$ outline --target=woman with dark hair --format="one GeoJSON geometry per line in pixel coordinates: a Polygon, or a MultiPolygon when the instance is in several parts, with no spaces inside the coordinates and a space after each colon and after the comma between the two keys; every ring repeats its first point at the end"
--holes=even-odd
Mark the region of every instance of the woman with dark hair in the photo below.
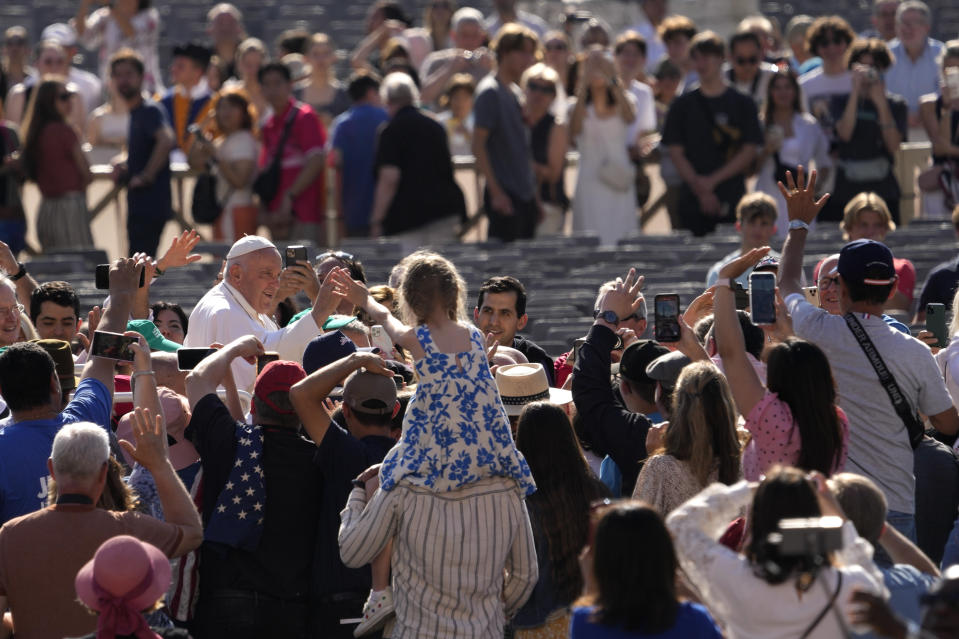
{"type": "Polygon", "coordinates": [[[597,524],[594,539],[582,556],[583,572],[588,585],[586,594],[589,605],[575,608],[570,634],[571,639],[625,639],[655,636],[661,638],[705,639],[720,638],[722,634],[707,610],[700,604],[679,601],[676,591],[677,556],[669,533],[660,514],[645,504],[634,501],[617,504],[605,510],[597,524]]]}
{"type": "Polygon", "coordinates": [[[311,36],[306,54],[310,64],[310,75],[297,87],[301,90],[300,99],[310,105],[320,117],[325,127],[329,129],[334,119],[350,107],[351,101],[346,88],[336,77],[336,52],[332,41],[326,33],[316,33],[311,36]]]}
{"type": "Polygon", "coordinates": [[[74,130],[67,122],[70,113],[72,94],[62,77],[48,77],[39,84],[31,97],[24,123],[25,139],[21,156],[26,176],[36,182],[42,197],[37,220],[38,238],[44,250],[84,247],[93,247],[85,191],[92,178],[89,166],[80,146],[80,141],[74,130]]]}
{"type": "Polygon", "coordinates": [[[882,575],[873,562],[871,545],[859,537],[853,524],[848,521],[823,476],[814,472],[811,477],[796,468],[774,468],[758,486],[742,480],[732,486],[712,485],[682,505],[667,517],[667,526],[672,534],[681,567],[710,610],[724,626],[729,639],[749,637],[823,639],[848,636],[848,617],[852,610],[850,599],[852,593],[859,590],[885,595],[882,575]],[[842,521],[842,546],[834,551],[811,550],[801,555],[788,554],[780,551],[780,522],[785,519],[817,517],[821,516],[839,517],[842,521]],[[748,543],[743,556],[717,541],[726,527],[744,508],[748,509],[748,543]]]}
{"type": "MultiPolygon", "coordinates": [[[[738,410],[745,418],[745,427],[752,436],[743,453],[743,474],[747,480],[756,481],[774,465],[785,464],[809,471],[818,471],[827,476],[842,471],[845,465],[849,420],[836,403],[837,395],[829,361],[820,348],[814,344],[797,338],[790,338],[769,350],[765,388],[746,355],[743,334],[736,314],[734,292],[721,282],[731,282],[758,262],[770,249],[760,248],[751,251],[722,267],[714,297],[715,339],[738,410]]],[[[785,305],[777,304],[777,319],[785,319],[785,305]]]]}
{"type": "Polygon", "coordinates": [[[182,344],[188,331],[188,317],[179,304],[171,303],[161,301],[155,303],[151,306],[154,323],[161,333],[163,337],[177,343],[182,344]]]}
{"type": "Polygon", "coordinates": [[[592,502],[609,494],[605,486],[592,473],[583,455],[565,411],[559,406],[546,402],[533,402],[524,408],[519,418],[516,436],[516,445],[526,458],[538,487],[538,491],[526,499],[537,551],[539,578],[532,595],[513,620],[517,639],[527,639],[558,636],[569,629],[569,607],[582,591],[583,583],[577,559],[587,540],[590,506],[592,502]]]}
{"type": "Polygon", "coordinates": [[[777,180],[785,181],[785,170],[791,170],[795,175],[798,165],[808,167],[813,159],[820,176],[827,176],[832,163],[829,154],[829,143],[818,121],[804,109],[802,102],[802,92],[796,75],[788,70],[780,70],[770,77],[766,99],[762,112],[766,141],[757,158],[758,175],[756,189],[771,196],[777,203],[777,231],[779,236],[785,236],[788,225],[785,202],[777,186],[777,180]]]}
{"type": "Polygon", "coordinates": [[[726,378],[713,363],[707,361],[690,363],[680,373],[673,396],[671,418],[664,435],[662,448],[645,462],[639,476],[632,497],[643,500],[665,515],[714,481],[731,484],[740,479],[740,447],[736,432],[736,411],[726,378]]]}

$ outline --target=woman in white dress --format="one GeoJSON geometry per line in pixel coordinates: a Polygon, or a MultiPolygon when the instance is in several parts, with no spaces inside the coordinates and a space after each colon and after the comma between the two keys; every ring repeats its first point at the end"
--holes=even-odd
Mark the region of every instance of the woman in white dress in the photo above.
{"type": "Polygon", "coordinates": [[[759,171],[755,189],[771,196],[777,202],[777,236],[784,237],[788,227],[786,204],[777,186],[777,180],[784,179],[783,172],[788,169],[794,173],[800,164],[808,169],[812,160],[818,172],[820,183],[826,183],[829,171],[833,164],[829,154],[829,143],[821,127],[813,116],[804,110],[800,87],[795,74],[785,69],[773,75],[769,82],[768,95],[763,111],[766,141],[757,161],[759,171]]]}
{"type": "Polygon", "coordinates": [[[614,246],[621,237],[635,233],[638,229],[635,189],[635,172],[627,152],[627,133],[635,118],[635,99],[624,88],[618,77],[613,64],[602,48],[595,46],[589,51],[577,83],[577,94],[570,121],[570,132],[580,154],[575,195],[573,202],[573,231],[591,230],[597,232],[602,246],[614,246]]]}
{"type": "Polygon", "coordinates": [[[86,138],[91,147],[88,153],[88,159],[92,165],[107,164],[111,162],[113,158],[121,153],[126,146],[129,132],[129,112],[125,103],[112,88],[112,83],[108,90],[110,98],[91,113],[87,125],[86,138]]]}

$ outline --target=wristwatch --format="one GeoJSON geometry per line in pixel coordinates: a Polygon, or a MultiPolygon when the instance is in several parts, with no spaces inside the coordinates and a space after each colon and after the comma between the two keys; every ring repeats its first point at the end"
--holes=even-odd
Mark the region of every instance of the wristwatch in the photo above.
{"type": "Polygon", "coordinates": [[[601,319],[609,324],[618,325],[620,321],[620,319],[616,313],[612,310],[608,310],[602,311],[598,309],[594,311],[594,319],[601,319]]]}
{"type": "Polygon", "coordinates": [[[723,278],[718,278],[715,283],[715,286],[720,287],[724,287],[732,289],[732,283],[729,277],[725,277],[723,278]]]}
{"type": "Polygon", "coordinates": [[[16,274],[9,275],[9,279],[12,281],[17,281],[24,277],[27,273],[26,265],[22,263],[18,263],[19,269],[16,274]]]}
{"type": "Polygon", "coordinates": [[[788,229],[791,230],[797,230],[802,229],[808,231],[810,227],[808,224],[801,220],[792,220],[789,222],[788,229]]]}

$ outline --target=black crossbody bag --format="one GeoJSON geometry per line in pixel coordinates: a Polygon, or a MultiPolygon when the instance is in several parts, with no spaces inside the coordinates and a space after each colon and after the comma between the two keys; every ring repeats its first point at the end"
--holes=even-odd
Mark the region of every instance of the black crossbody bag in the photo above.
{"type": "Polygon", "coordinates": [[[916,449],[922,441],[924,436],[924,427],[922,422],[914,412],[905,398],[893,376],[889,370],[866,332],[859,321],[850,311],[843,316],[847,324],[879,378],[879,380],[889,397],[897,414],[906,426],[912,448],[916,449]]]}
{"type": "Polygon", "coordinates": [[[299,110],[299,106],[295,104],[291,109],[286,122],[274,156],[269,164],[256,178],[252,186],[252,191],[258,195],[263,206],[267,208],[277,194],[280,183],[282,155],[294,120],[299,110]]]}

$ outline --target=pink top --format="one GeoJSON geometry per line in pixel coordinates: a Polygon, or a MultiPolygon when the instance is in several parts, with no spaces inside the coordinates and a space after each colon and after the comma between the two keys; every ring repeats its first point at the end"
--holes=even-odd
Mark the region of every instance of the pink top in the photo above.
{"type": "MultiPolygon", "coordinates": [[[[309,105],[298,103],[291,99],[287,107],[282,114],[274,114],[263,127],[261,134],[263,143],[258,164],[261,169],[266,168],[273,160],[283,132],[290,109],[296,104],[299,110],[294,118],[289,135],[284,146],[281,164],[280,185],[274,200],[269,203],[268,210],[275,211],[279,208],[283,195],[295,181],[303,167],[311,157],[324,152],[326,141],[326,131],[320,119],[309,105]]],[[[314,181],[295,198],[292,207],[297,221],[320,224],[324,221],[325,211],[325,178],[322,170],[314,181]]]]}
{"type": "MultiPolygon", "coordinates": [[[[753,435],[742,454],[743,475],[749,481],[757,481],[774,465],[778,463],[795,466],[798,462],[801,444],[800,432],[787,403],[779,399],[777,394],[767,390],[764,396],[752,409],[746,419],[745,428],[753,435]]],[[[847,453],[848,419],[843,411],[836,407],[842,430],[842,443],[838,462],[832,470],[833,474],[844,469],[847,453]]]]}

